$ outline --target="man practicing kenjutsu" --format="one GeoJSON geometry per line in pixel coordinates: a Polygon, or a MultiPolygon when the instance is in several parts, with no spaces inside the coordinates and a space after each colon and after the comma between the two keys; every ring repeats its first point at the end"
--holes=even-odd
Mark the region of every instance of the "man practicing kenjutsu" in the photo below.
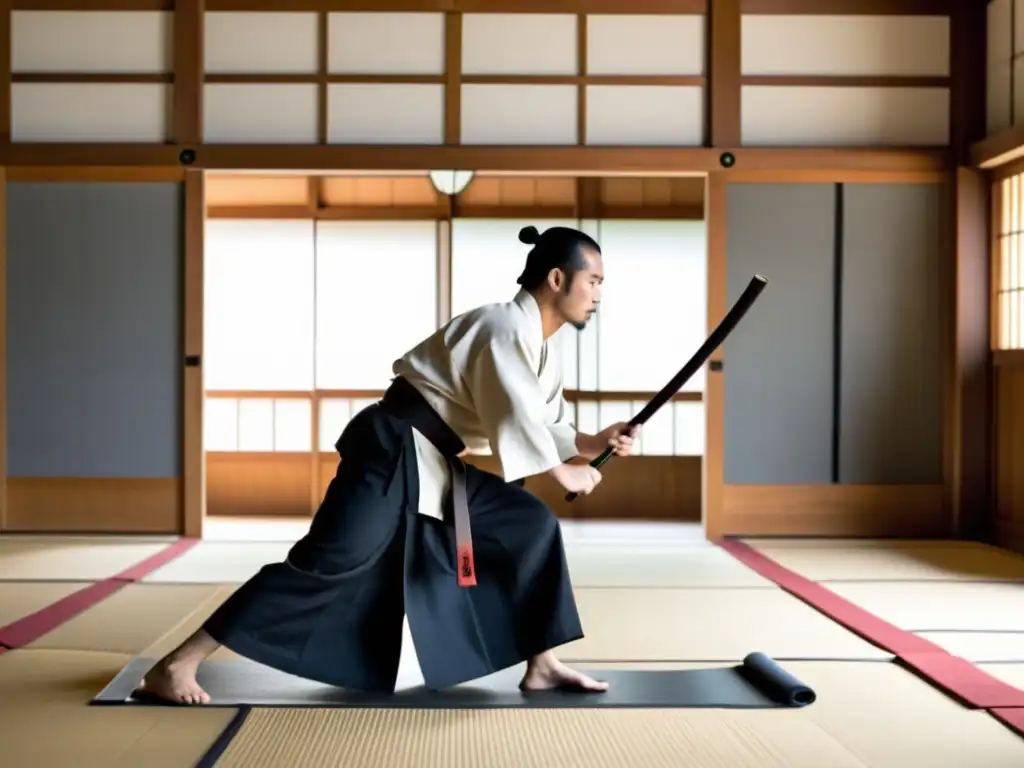
{"type": "MultiPolygon", "coordinates": [[[[211,699],[196,681],[199,665],[221,645],[256,662],[290,674],[355,691],[389,692],[395,688],[406,615],[425,684],[432,690],[459,684],[526,662],[523,691],[555,688],[601,692],[608,686],[563,665],[552,649],[583,637],[557,517],[521,484],[526,478],[548,473],[568,492],[588,495],[602,479],[598,470],[573,458],[592,459],[611,446],[619,457],[630,454],[638,430],[621,421],[592,436],[575,431],[563,393],[559,344],[548,342],[566,322],[580,331],[598,308],[604,276],[600,246],[576,229],[525,227],[518,237],[531,248],[518,282],[522,288],[511,301],[483,306],[456,317],[396,361],[393,382],[381,400],[354,416],[335,444],[342,460],[306,535],[293,546],[284,562],[266,565],[223,603],[194,635],[156,664],[143,680],[142,693],[182,704],[206,704],[211,699]],[[500,475],[482,471],[457,457],[489,446],[500,465],[500,475]],[[468,541],[471,527],[472,553],[458,548],[468,541]]],[[[402,308],[391,307],[393,321],[402,308]]]]}

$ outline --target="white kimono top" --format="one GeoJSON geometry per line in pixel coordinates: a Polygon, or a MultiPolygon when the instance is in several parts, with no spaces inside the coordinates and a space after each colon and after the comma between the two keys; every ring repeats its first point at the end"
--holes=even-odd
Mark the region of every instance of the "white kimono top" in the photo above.
{"type": "MultiPolygon", "coordinates": [[[[560,344],[545,343],[538,304],[531,294],[522,290],[509,302],[485,305],[454,318],[394,363],[393,373],[408,380],[473,453],[489,448],[498,460],[502,477],[509,481],[540,474],[578,455],[575,426],[568,420],[571,411],[563,396],[560,344]]],[[[414,429],[420,490],[419,513],[442,519],[442,502],[450,481],[447,461],[423,435],[414,429]]]]}

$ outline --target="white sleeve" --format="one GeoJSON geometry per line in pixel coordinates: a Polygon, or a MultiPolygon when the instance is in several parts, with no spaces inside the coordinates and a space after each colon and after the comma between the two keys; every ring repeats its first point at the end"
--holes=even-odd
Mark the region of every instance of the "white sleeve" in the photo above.
{"type": "Polygon", "coordinates": [[[514,334],[497,336],[480,349],[467,366],[465,380],[474,402],[479,421],[497,459],[504,479],[511,481],[546,472],[563,463],[561,452],[548,422],[548,404],[539,379],[531,364],[527,345],[514,334]]]}
{"type": "Polygon", "coordinates": [[[573,410],[564,397],[561,376],[559,376],[558,384],[547,405],[546,420],[561,459],[564,463],[580,454],[576,444],[577,430],[571,419],[573,410]]]}

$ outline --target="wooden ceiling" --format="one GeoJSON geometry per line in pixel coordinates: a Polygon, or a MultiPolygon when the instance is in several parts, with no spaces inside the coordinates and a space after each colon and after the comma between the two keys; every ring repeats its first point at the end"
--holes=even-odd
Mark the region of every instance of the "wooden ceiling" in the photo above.
{"type": "Polygon", "coordinates": [[[206,211],[210,218],[446,218],[457,216],[513,218],[518,217],[581,218],[646,218],[703,219],[705,179],[698,177],[638,177],[476,176],[462,193],[451,198],[436,191],[427,175],[389,176],[367,176],[308,174],[208,174],[206,178],[206,211]]]}

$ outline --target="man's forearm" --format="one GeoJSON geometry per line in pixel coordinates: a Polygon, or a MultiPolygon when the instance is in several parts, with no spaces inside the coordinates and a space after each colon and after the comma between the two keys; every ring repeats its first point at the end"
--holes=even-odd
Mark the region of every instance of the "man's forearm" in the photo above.
{"type": "Polygon", "coordinates": [[[599,456],[604,450],[606,446],[597,435],[591,435],[581,432],[577,432],[575,443],[580,455],[589,461],[599,456]]]}

